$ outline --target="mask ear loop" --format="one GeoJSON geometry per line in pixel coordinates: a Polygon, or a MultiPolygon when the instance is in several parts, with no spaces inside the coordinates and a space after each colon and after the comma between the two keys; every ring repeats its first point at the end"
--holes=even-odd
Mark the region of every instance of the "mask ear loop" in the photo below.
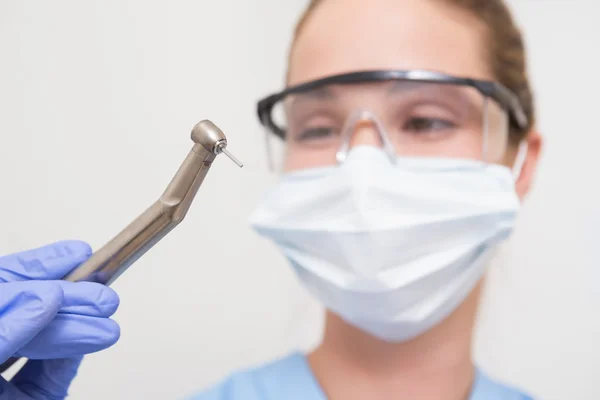
{"type": "Polygon", "coordinates": [[[519,145],[519,147],[512,170],[513,180],[516,182],[519,178],[522,172],[525,161],[527,157],[528,149],[528,144],[526,140],[522,140],[519,145]]]}
{"type": "Polygon", "coordinates": [[[351,114],[344,125],[341,132],[342,142],[336,154],[336,160],[340,165],[346,160],[348,153],[353,129],[359,121],[366,120],[370,120],[374,124],[384,148],[384,150],[393,164],[396,164],[396,156],[394,147],[389,138],[383,126],[375,115],[369,111],[360,109],[351,114]]]}
{"type": "Polygon", "coordinates": [[[487,156],[488,158],[489,142],[488,144],[489,138],[489,114],[488,116],[489,110],[489,100],[486,95],[484,98],[483,111],[484,109],[483,116],[483,124],[482,128],[483,132],[482,149],[481,148],[482,154],[482,161],[484,165],[488,165],[488,161],[487,156]]]}

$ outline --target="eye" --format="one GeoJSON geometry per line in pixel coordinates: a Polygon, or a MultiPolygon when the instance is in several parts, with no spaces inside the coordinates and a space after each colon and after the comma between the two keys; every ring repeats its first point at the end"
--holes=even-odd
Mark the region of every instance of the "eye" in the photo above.
{"type": "Polygon", "coordinates": [[[325,126],[319,126],[315,127],[306,128],[302,130],[295,135],[296,139],[300,141],[313,140],[320,140],[327,139],[331,137],[335,134],[335,129],[331,127],[325,126]]]}
{"type": "Polygon", "coordinates": [[[455,124],[451,121],[444,119],[439,118],[423,117],[411,117],[404,125],[404,130],[419,133],[423,133],[434,132],[451,129],[455,127],[455,124]]]}

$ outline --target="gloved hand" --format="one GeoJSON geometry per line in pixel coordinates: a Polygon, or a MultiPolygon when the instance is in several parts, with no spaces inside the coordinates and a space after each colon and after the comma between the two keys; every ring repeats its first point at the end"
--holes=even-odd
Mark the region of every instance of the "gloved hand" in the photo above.
{"type": "Polygon", "coordinates": [[[111,347],[118,339],[121,333],[118,324],[109,318],[118,309],[119,299],[115,291],[101,284],[89,282],[68,282],[59,280],[90,256],[92,251],[87,244],[77,241],[63,241],[43,247],[6,256],[0,258],[0,364],[12,357],[26,357],[30,359],[10,382],[0,378],[0,399],[25,399],[46,400],[65,399],[68,388],[75,375],[84,355],[111,347]]]}

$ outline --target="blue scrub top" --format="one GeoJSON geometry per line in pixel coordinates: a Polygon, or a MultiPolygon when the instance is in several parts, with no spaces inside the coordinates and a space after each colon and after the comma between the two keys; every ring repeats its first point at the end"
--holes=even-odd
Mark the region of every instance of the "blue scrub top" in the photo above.
{"type": "MultiPolygon", "coordinates": [[[[294,353],[289,356],[258,368],[239,372],[232,375],[218,384],[188,399],[189,400],[328,400],[314,376],[305,356],[299,353],[294,353]]],[[[469,400],[533,400],[533,398],[513,388],[494,381],[484,374],[481,370],[477,370],[475,383],[469,400]]]]}

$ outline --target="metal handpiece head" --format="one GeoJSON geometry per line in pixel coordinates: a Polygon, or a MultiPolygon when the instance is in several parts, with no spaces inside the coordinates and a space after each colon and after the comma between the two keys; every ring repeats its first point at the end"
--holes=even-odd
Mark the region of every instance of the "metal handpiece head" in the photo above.
{"type": "Polygon", "coordinates": [[[227,145],[227,140],[223,132],[213,123],[209,120],[202,120],[193,127],[191,137],[194,142],[205,150],[215,155],[221,154],[225,155],[240,167],[244,167],[242,163],[226,149],[227,145]]]}
{"type": "Polygon", "coordinates": [[[226,142],[226,138],[223,132],[213,123],[209,120],[205,119],[197,123],[193,128],[191,134],[191,138],[193,142],[200,145],[205,149],[211,153],[216,154],[215,151],[216,146],[221,142],[224,141],[226,142]]]}

